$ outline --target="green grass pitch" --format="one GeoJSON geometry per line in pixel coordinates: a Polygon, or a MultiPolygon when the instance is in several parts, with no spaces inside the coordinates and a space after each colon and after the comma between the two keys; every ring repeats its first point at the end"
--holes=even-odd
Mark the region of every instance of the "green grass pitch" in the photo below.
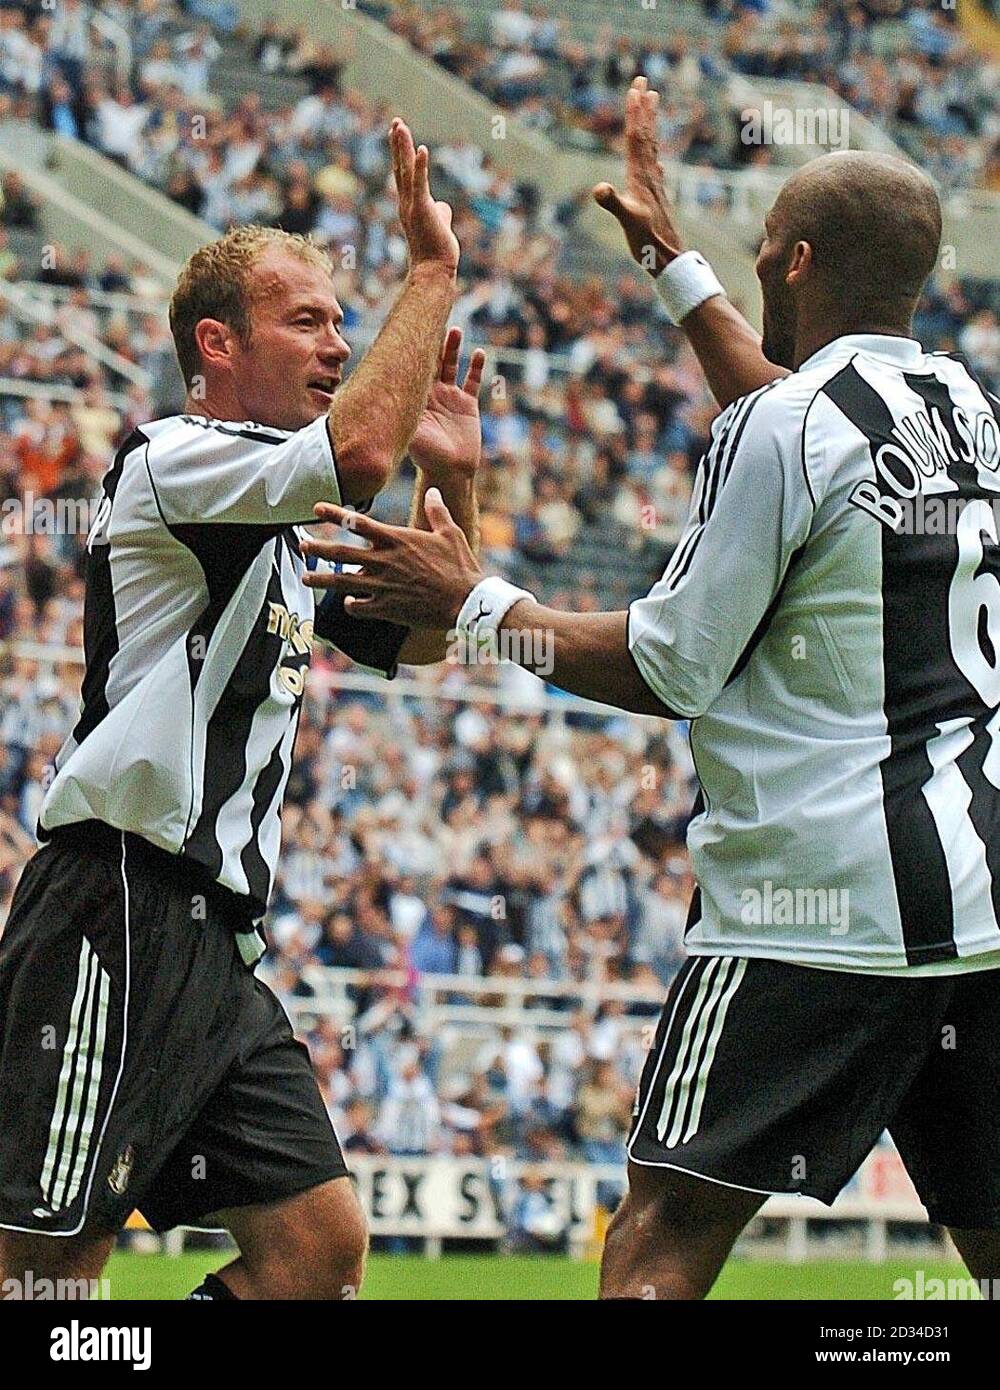
{"type": "MultiPolygon", "coordinates": [[[[363,1298],[382,1300],[561,1300],[592,1299],[597,1292],[597,1264],[542,1257],[448,1256],[436,1261],[415,1256],[371,1256],[363,1298]]],[[[914,1264],[898,1260],[879,1265],[830,1260],[791,1265],[772,1261],[744,1260],[732,1262],[723,1272],[710,1298],[727,1300],[892,1299],[894,1280],[914,1276],[914,1264]]],[[[227,1262],[221,1253],[186,1253],[177,1257],[116,1252],[107,1271],[113,1299],[169,1300],[183,1298],[209,1272],[227,1262]]],[[[965,1272],[959,1264],[920,1260],[926,1278],[961,1278],[965,1272]]]]}

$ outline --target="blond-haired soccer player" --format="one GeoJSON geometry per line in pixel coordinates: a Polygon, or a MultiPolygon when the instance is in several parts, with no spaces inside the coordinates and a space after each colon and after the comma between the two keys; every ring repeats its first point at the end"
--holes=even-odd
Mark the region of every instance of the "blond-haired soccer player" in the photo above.
{"type": "Polygon", "coordinates": [[[171,325],[188,392],[183,414],[138,427],[117,453],[88,542],[82,709],[41,808],[40,849],[22,874],[0,946],[0,1277],[96,1278],[118,1230],[135,1207],[159,1230],[209,1217],[232,1231],[241,1254],[192,1298],[349,1298],[361,1283],[366,1225],[307,1057],[276,998],[252,973],[279,850],[281,810],[313,643],[326,641],[376,672],[443,656],[441,635],[351,619],[335,594],[314,609],[300,529],[321,500],[362,506],[387,483],[408,448],[419,471],[414,518],[428,483],[443,489],[475,545],[474,477],[480,446],[477,394],[484,356],[474,353],[464,385],[455,383],[461,334],[446,331],[460,257],[448,207],[430,196],[427,152],[397,120],[390,133],[394,175],[411,260],[405,284],[375,343],[341,389],[341,370],[349,355],[328,258],[304,239],[271,230],[240,228],[194,254],[181,274],[171,305],[171,325]]]}

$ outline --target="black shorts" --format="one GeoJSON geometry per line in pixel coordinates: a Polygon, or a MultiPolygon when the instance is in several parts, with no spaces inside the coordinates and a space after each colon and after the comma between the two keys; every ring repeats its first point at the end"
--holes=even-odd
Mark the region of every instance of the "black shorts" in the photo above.
{"type": "Polygon", "coordinates": [[[305,1046],[295,1040],[284,1008],[241,958],[234,928],[251,925],[228,910],[224,892],[205,893],[184,864],[136,838],[104,828],[87,850],[56,835],[24,868],[0,944],[0,1227],[62,1236],[117,1231],[136,1208],[159,1231],[232,1207],[275,1201],[347,1173],[305,1046]]]}
{"type": "Polygon", "coordinates": [[[803,1193],[831,1204],[884,1131],[889,1131],[934,1224],[1000,1230],[1000,970],[909,980],[822,970],[768,960],[698,956],[688,960],[672,984],[640,1082],[628,1152],[635,1164],[683,1170],[717,1183],[763,1193],[803,1193]]]}

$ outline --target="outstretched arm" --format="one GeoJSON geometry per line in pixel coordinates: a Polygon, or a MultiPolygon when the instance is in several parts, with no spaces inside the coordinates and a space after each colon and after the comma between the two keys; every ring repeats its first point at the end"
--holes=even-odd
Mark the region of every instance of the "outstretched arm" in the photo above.
{"type": "Polygon", "coordinates": [[[406,284],[376,339],[345,385],[336,393],[329,414],[329,428],[346,501],[360,503],[375,495],[390,479],[404,455],[421,416],[438,363],[446,324],[454,302],[460,245],[451,229],[451,209],[446,203],[434,201],[428,182],[429,155],[425,145],[415,150],[409,128],[397,119],[392,125],[390,143],[401,221],[409,246],[410,266],[406,284]]]}
{"type": "MultiPolygon", "coordinates": [[[[487,577],[435,488],[424,497],[429,530],[386,526],[367,517],[354,517],[353,527],[368,544],[367,550],[312,541],[316,553],[336,562],[349,554],[360,567],[352,574],[309,575],[310,585],[335,589],[359,625],[386,619],[448,630],[472,654],[489,652],[489,660],[507,659],[528,668],[569,692],[638,713],[693,719],[704,713],[750,658],[766,630],[765,618],[810,533],[816,503],[802,483],[799,444],[803,403],[789,404],[778,392],[761,391],[750,404],[732,405],[714,423],[712,444],[700,466],[683,539],[660,580],[625,612],[575,614],[552,609],[496,576],[487,577]]],[[[343,523],[348,514],[335,505],[319,504],[316,510],[323,520],[343,523]]]]}
{"type": "MultiPolygon", "coordinates": [[[[321,520],[342,523],[372,542],[376,548],[365,550],[313,539],[303,544],[306,550],[331,561],[363,560],[363,572],[350,574],[318,569],[305,578],[310,587],[333,589],[345,602],[347,611],[355,618],[389,617],[396,622],[426,623],[433,630],[426,634],[414,630],[406,644],[441,634],[442,648],[467,595],[484,576],[461,528],[454,524],[439,493],[432,489],[425,496],[425,527],[421,530],[391,527],[323,503],[315,508],[321,520]],[[411,587],[408,580],[378,588],[378,600],[357,598],[372,591],[372,577],[387,544],[395,550],[400,573],[420,577],[411,587]],[[418,547],[408,556],[404,553],[411,537],[418,547]]],[[[673,713],[655,696],[628,654],[627,612],[577,614],[551,609],[526,598],[512,607],[502,626],[519,638],[512,646],[520,663],[568,691],[631,711],[670,717],[673,713]]],[[[409,661],[404,647],[399,660],[409,661]]]]}
{"type": "MultiPolygon", "coordinates": [[[[621,193],[608,183],[598,184],[592,192],[596,202],[614,215],[623,228],[632,256],[655,280],[685,249],[666,192],[663,169],[658,157],[655,126],[660,94],[649,88],[647,78],[636,77],[626,95],[626,188],[621,193]]],[[[760,336],[726,297],[717,295],[689,313],[680,325],[694,349],[716,400],[722,406],[788,373],[765,358],[760,336]]]]}

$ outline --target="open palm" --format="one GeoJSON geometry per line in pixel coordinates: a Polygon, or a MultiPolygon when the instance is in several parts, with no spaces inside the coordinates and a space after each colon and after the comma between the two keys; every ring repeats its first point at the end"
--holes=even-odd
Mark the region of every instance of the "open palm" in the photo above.
{"type": "Polygon", "coordinates": [[[481,429],[478,396],[486,354],[479,348],[472,355],[463,385],[457,385],[457,369],[462,337],[461,329],[451,328],[445,338],[438,377],[431,387],[425,407],[409,447],[410,456],[415,464],[426,471],[457,471],[474,473],[478,465],[481,449],[481,429]]]}

